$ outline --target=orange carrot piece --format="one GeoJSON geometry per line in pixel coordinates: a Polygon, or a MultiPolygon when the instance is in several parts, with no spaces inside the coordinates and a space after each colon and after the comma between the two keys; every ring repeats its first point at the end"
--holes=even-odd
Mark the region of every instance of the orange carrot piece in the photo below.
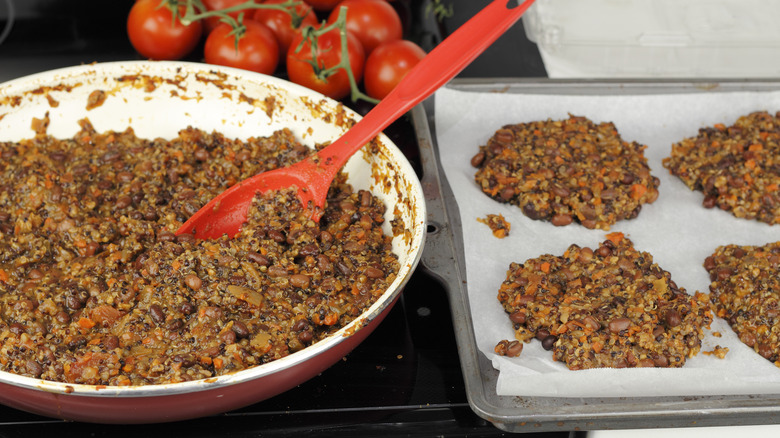
{"type": "Polygon", "coordinates": [[[335,324],[338,320],[338,314],[334,312],[333,312],[331,313],[330,313],[325,317],[324,324],[329,326],[335,324]]]}
{"type": "Polygon", "coordinates": [[[78,322],[79,326],[82,328],[86,329],[90,329],[95,326],[95,322],[90,319],[90,318],[85,317],[81,317],[78,322]]]}
{"type": "Polygon", "coordinates": [[[638,199],[642,197],[647,191],[647,189],[644,185],[640,184],[636,183],[638,184],[633,184],[631,187],[631,197],[634,199],[638,199]]]}
{"type": "Polygon", "coordinates": [[[613,232],[606,235],[607,239],[609,240],[616,245],[617,245],[623,240],[624,236],[625,235],[621,232],[613,232]]]}

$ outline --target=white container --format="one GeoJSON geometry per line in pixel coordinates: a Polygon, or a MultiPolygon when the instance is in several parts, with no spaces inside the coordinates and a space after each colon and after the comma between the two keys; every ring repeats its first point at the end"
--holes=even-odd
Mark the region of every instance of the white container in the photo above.
{"type": "Polygon", "coordinates": [[[681,78],[780,78],[780,0],[537,0],[523,18],[527,38],[537,43],[549,77],[554,78],[670,77],[681,78]]]}

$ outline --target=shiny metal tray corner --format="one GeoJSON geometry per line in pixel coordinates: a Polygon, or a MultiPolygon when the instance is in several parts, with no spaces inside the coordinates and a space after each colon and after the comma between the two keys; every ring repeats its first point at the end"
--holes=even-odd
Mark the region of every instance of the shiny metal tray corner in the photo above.
{"type": "MultiPolygon", "coordinates": [[[[467,284],[461,223],[454,198],[438,159],[439,150],[435,132],[434,96],[412,110],[413,123],[417,134],[423,173],[422,182],[428,209],[428,235],[422,259],[422,267],[441,281],[447,290],[469,404],[476,413],[502,430],[510,432],[531,432],[707,426],[733,426],[780,423],[780,394],[707,396],[584,398],[522,397],[497,396],[495,389],[498,373],[487,358],[477,349],[466,288],[467,284]]],[[[746,91],[780,91],[780,81],[765,80],[649,81],[611,81],[496,79],[457,79],[447,86],[462,91],[538,94],[596,95],[696,93],[746,91]]]]}

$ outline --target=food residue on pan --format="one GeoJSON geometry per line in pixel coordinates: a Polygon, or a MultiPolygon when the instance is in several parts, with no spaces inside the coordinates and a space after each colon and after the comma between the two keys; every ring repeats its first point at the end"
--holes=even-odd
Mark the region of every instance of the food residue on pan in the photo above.
{"type": "Polygon", "coordinates": [[[478,222],[488,225],[491,230],[493,235],[497,238],[502,239],[508,236],[511,228],[511,223],[508,222],[502,214],[487,214],[485,218],[477,218],[478,222]]]}
{"type": "Polygon", "coordinates": [[[273,119],[273,114],[276,108],[277,103],[276,101],[276,97],[274,96],[267,96],[263,101],[263,103],[265,107],[265,113],[268,117],[269,119],[273,119]]]}
{"type": "Polygon", "coordinates": [[[33,118],[31,125],[31,129],[38,134],[45,134],[47,130],[50,123],[49,113],[47,112],[43,119],[33,118]]]}
{"type": "Polygon", "coordinates": [[[107,96],[104,90],[96,89],[90,93],[87,100],[86,109],[88,111],[96,108],[102,105],[105,101],[107,96]]]}
{"type": "Polygon", "coordinates": [[[23,97],[19,96],[6,96],[1,99],[0,100],[0,104],[5,105],[12,107],[18,106],[21,102],[23,97]]]}
{"type": "MultiPolygon", "coordinates": [[[[55,86],[49,86],[41,87],[28,91],[29,95],[44,95],[49,102],[50,106],[57,106],[52,104],[52,101],[57,102],[51,97],[50,93],[55,92],[69,92],[76,87],[81,86],[81,83],[69,85],[62,84],[55,86]]],[[[18,106],[23,101],[23,96],[19,95],[13,95],[9,96],[3,96],[0,100],[0,105],[7,105],[13,107],[18,106]]]]}
{"type": "Polygon", "coordinates": [[[703,354],[710,356],[714,356],[720,359],[724,359],[729,351],[729,347],[721,347],[720,345],[716,345],[713,349],[714,350],[706,351],[702,351],[702,355],[703,354]]]}
{"type": "Polygon", "coordinates": [[[50,107],[55,108],[59,106],[59,101],[58,101],[51,96],[51,95],[47,93],[46,96],[45,96],[48,102],[50,107]]]}
{"type": "Polygon", "coordinates": [[[331,123],[333,126],[340,127],[347,129],[355,124],[355,120],[347,115],[343,105],[339,103],[335,109],[324,109],[323,105],[324,101],[314,101],[306,96],[304,96],[299,99],[310,111],[312,116],[316,119],[321,119],[327,123],[331,123]]]}
{"type": "Polygon", "coordinates": [[[397,200],[393,212],[394,218],[392,223],[393,236],[401,236],[406,244],[410,244],[414,237],[411,227],[406,226],[402,217],[402,210],[410,213],[409,224],[417,223],[416,211],[408,195],[412,189],[412,182],[408,180],[400,173],[395,168],[397,160],[392,157],[387,149],[382,146],[379,138],[373,138],[363,149],[363,159],[370,164],[374,190],[380,190],[386,194],[393,194],[397,200]]]}
{"type": "Polygon", "coordinates": [[[523,343],[517,340],[501,340],[494,348],[495,353],[501,356],[514,357],[518,357],[522,352],[524,347],[523,343]]]}

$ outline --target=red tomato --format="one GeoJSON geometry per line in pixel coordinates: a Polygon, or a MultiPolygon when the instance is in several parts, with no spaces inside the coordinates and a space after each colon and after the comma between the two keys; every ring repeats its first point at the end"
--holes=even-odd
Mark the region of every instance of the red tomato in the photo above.
{"type": "MultiPolygon", "coordinates": [[[[286,54],[289,47],[297,31],[306,26],[318,26],[318,20],[312,8],[308,4],[301,2],[296,7],[297,14],[304,17],[298,28],[292,27],[292,23],[291,16],[287,12],[276,9],[257,9],[254,14],[253,19],[258,22],[264,25],[273,31],[279,44],[279,49],[281,54],[286,54]]],[[[263,4],[281,4],[289,0],[266,0],[263,4]]]]}
{"type": "Polygon", "coordinates": [[[405,40],[399,40],[382,44],[371,53],[366,61],[364,76],[364,83],[367,94],[372,97],[378,99],[384,98],[419,61],[426,55],[425,51],[413,42],[405,40]]]}
{"type": "MultiPolygon", "coordinates": [[[[291,81],[319,92],[334,99],[340,99],[348,95],[351,90],[347,72],[341,69],[324,79],[318,78],[310,62],[313,58],[311,43],[307,41],[296,54],[296,50],[303,40],[302,34],[298,33],[292,42],[287,55],[287,68],[288,76],[291,81]]],[[[322,35],[317,40],[318,50],[316,54],[316,62],[322,68],[330,68],[340,63],[342,58],[340,33],[338,29],[334,29],[322,35]]],[[[360,81],[363,73],[365,54],[359,40],[347,30],[347,37],[348,55],[351,69],[356,81],[360,81]]]]}
{"type": "Polygon", "coordinates": [[[321,11],[329,11],[333,9],[341,0],[303,0],[309,5],[316,10],[321,11]]]}
{"type": "MultiPolygon", "coordinates": [[[[208,11],[220,10],[235,6],[245,2],[248,0],[202,0],[202,2],[208,11]]],[[[217,27],[220,23],[220,17],[205,17],[204,24],[204,32],[209,33],[217,27]]],[[[239,14],[243,12],[245,18],[251,18],[255,10],[256,9],[251,8],[229,13],[230,16],[237,19],[239,14]]]]}
{"type": "MultiPolygon", "coordinates": [[[[202,33],[202,25],[197,21],[185,26],[177,18],[174,22],[172,11],[166,7],[158,7],[160,4],[159,0],[138,0],[133,5],[128,15],[127,28],[129,39],[136,51],[144,57],[159,60],[174,60],[182,58],[192,51],[198,42],[202,33]]],[[[183,7],[180,13],[184,13],[183,7]]]]}
{"type": "Polygon", "coordinates": [[[334,23],[338,18],[340,8],[347,7],[346,28],[357,36],[364,48],[368,55],[379,45],[386,42],[402,39],[403,33],[402,22],[397,12],[390,4],[383,0],[342,0],[330,14],[328,18],[328,23],[334,23]]]}
{"type": "Polygon", "coordinates": [[[235,36],[230,34],[232,27],[226,23],[222,23],[213,30],[206,40],[204,49],[205,61],[210,64],[222,65],[244,69],[266,74],[273,74],[278,64],[279,58],[278,44],[271,30],[261,24],[250,20],[245,20],[243,24],[247,28],[239,41],[237,50],[235,44],[235,36]]]}

